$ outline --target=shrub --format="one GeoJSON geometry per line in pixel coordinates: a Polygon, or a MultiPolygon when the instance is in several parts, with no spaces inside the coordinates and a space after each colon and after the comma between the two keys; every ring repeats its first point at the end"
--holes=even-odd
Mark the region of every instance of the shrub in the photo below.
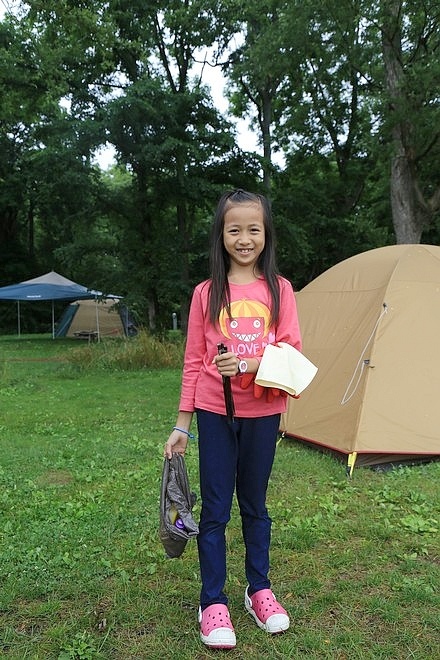
{"type": "Polygon", "coordinates": [[[183,362],[184,342],[183,336],[178,342],[175,336],[172,341],[161,340],[149,334],[145,331],[141,331],[136,337],[128,340],[120,340],[116,339],[106,340],[96,343],[88,343],[69,352],[66,357],[69,363],[81,370],[87,370],[92,368],[107,369],[135,370],[145,368],[180,368],[183,362]]]}

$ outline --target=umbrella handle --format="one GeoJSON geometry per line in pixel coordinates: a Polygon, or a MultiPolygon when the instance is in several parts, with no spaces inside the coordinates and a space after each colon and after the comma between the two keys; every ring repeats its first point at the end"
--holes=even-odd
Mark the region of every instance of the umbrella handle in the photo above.
{"type": "Polygon", "coordinates": [[[218,354],[220,355],[226,353],[228,349],[227,348],[223,343],[219,343],[217,344],[218,354]]]}

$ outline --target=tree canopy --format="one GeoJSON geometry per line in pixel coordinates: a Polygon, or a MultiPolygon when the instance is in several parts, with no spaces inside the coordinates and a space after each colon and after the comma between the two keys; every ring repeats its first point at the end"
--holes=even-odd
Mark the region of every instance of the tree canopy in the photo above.
{"type": "MultiPolygon", "coordinates": [[[[190,293],[195,283],[207,276],[208,235],[216,201],[225,188],[243,187],[266,193],[272,201],[277,228],[280,270],[299,288],[335,263],[358,252],[390,243],[440,242],[439,128],[440,124],[440,15],[435,0],[324,0],[318,5],[310,0],[146,0],[81,0],[31,0],[18,3],[0,19],[0,286],[55,270],[88,286],[124,295],[142,323],[155,332],[170,327],[173,311],[185,330],[190,293]],[[230,109],[226,114],[216,107],[208,75],[215,66],[223,72],[230,109]],[[258,151],[239,149],[235,119],[247,121],[260,146],[258,151]],[[117,161],[109,170],[101,170],[95,156],[104,145],[112,145],[117,161]]],[[[14,326],[4,304],[0,308],[0,326],[4,331],[14,326]]]]}

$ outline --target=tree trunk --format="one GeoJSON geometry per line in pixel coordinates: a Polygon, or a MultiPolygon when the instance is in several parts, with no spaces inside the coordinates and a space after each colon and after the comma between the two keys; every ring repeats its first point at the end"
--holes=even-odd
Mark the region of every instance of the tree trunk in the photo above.
{"type": "Polygon", "coordinates": [[[34,208],[32,199],[30,199],[27,217],[28,225],[28,253],[31,258],[33,258],[35,253],[35,238],[34,223],[35,219],[34,214],[34,208]]]}
{"type": "Polygon", "coordinates": [[[260,127],[262,136],[263,150],[263,185],[268,196],[270,196],[271,181],[272,175],[272,146],[271,133],[272,109],[272,99],[270,94],[266,89],[261,92],[262,103],[260,123],[260,127]]]}
{"type": "Polygon", "coordinates": [[[187,212],[186,203],[183,201],[176,204],[176,209],[178,229],[181,242],[180,269],[181,283],[183,286],[183,293],[180,297],[180,307],[181,329],[186,334],[188,322],[189,308],[188,296],[186,292],[189,290],[189,257],[190,245],[187,212]]]}
{"type": "Polygon", "coordinates": [[[16,209],[12,207],[7,207],[0,210],[0,243],[3,244],[9,241],[18,239],[18,213],[16,209]]]}
{"type": "Polygon", "coordinates": [[[405,153],[403,145],[398,137],[393,137],[393,141],[395,150],[395,154],[392,158],[390,184],[390,188],[392,215],[393,225],[397,244],[409,244],[420,243],[423,227],[423,223],[419,218],[414,183],[414,176],[412,172],[411,164],[405,153]]]}
{"type": "Polygon", "coordinates": [[[392,136],[393,153],[391,162],[390,185],[392,220],[397,243],[420,243],[423,227],[423,215],[417,202],[416,183],[412,143],[412,136],[413,128],[410,121],[405,118],[405,107],[406,103],[404,87],[404,73],[402,61],[401,26],[401,13],[402,9],[400,0],[383,0],[384,22],[382,36],[382,45],[385,73],[385,83],[389,99],[389,109],[391,120],[393,121],[392,136]]]}
{"type": "Polygon", "coordinates": [[[156,330],[157,301],[154,274],[154,262],[152,260],[149,248],[151,242],[152,228],[151,212],[149,208],[148,191],[148,172],[145,160],[133,165],[137,197],[137,206],[140,211],[139,222],[133,225],[135,229],[134,233],[135,239],[139,241],[138,245],[140,257],[139,266],[143,271],[142,280],[144,283],[144,289],[143,294],[146,300],[147,306],[148,329],[152,332],[156,330]]]}

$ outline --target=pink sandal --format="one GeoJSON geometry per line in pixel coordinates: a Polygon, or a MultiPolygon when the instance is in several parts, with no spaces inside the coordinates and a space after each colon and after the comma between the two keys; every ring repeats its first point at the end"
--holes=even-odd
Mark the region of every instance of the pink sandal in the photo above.
{"type": "Polygon", "coordinates": [[[279,633],[288,629],[290,624],[289,618],[286,611],[277,601],[273,593],[270,589],[264,589],[257,592],[251,596],[248,595],[248,586],[245,592],[245,605],[246,609],[253,617],[260,628],[271,634],[279,633]]]}
{"type": "Polygon", "coordinates": [[[200,637],[203,643],[210,648],[228,649],[236,647],[236,637],[227,606],[223,604],[214,604],[204,609],[203,613],[199,607],[200,637]]]}

